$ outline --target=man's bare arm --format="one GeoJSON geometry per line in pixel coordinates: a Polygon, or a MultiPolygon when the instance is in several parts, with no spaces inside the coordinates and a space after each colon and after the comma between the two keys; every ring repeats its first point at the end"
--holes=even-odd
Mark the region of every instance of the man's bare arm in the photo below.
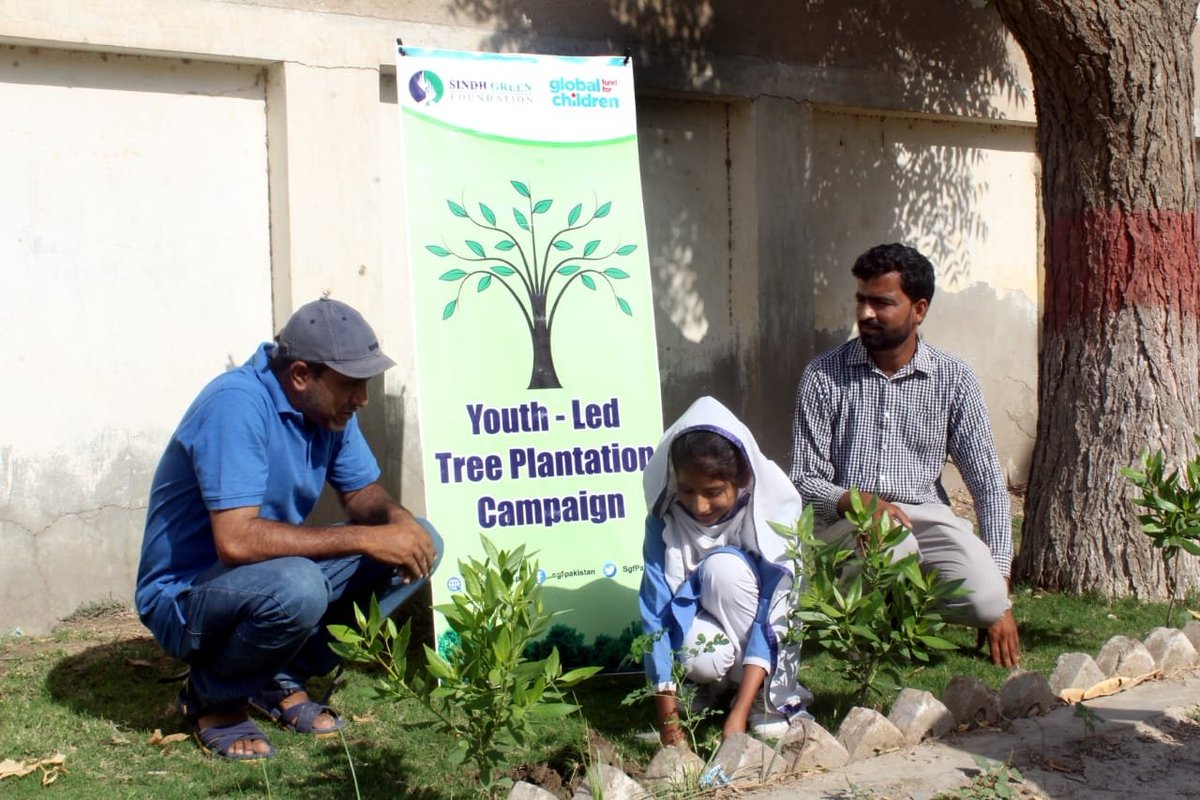
{"type": "Polygon", "coordinates": [[[409,512],[396,504],[378,484],[371,484],[362,489],[343,494],[342,501],[354,524],[319,527],[298,526],[261,518],[259,506],[252,506],[209,512],[217,553],[222,562],[233,566],[289,556],[319,559],[361,554],[398,568],[410,579],[429,576],[436,558],[436,550],[428,534],[409,512]]]}

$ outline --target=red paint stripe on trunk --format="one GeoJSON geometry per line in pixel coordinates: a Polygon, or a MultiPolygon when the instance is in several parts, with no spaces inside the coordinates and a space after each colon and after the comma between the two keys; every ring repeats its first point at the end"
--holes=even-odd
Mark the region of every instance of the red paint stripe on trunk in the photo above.
{"type": "Polygon", "coordinates": [[[1197,257],[1197,227],[1194,213],[1161,210],[1126,212],[1116,209],[1085,212],[1075,217],[1060,217],[1049,220],[1050,233],[1046,261],[1044,322],[1051,330],[1072,327],[1096,314],[1134,306],[1164,308],[1196,316],[1200,310],[1200,268],[1197,257]]]}

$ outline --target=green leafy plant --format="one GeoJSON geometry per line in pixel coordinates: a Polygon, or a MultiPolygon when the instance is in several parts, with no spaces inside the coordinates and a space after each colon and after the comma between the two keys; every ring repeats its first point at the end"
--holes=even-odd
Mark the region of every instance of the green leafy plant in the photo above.
{"type": "MultiPolygon", "coordinates": [[[[1143,470],[1122,467],[1121,471],[1142,493],[1132,502],[1145,510],[1136,516],[1142,531],[1161,552],[1170,601],[1167,612],[1167,626],[1170,626],[1177,593],[1177,555],[1181,549],[1193,555],[1200,555],[1200,454],[1192,458],[1180,469],[1174,469],[1167,475],[1165,454],[1160,451],[1153,453],[1143,453],[1143,470]]],[[[1200,436],[1196,436],[1196,442],[1200,447],[1200,436]]]]}
{"type": "Polygon", "coordinates": [[[458,563],[465,589],[451,603],[437,607],[457,635],[457,644],[444,655],[425,645],[426,675],[408,671],[407,654],[411,630],[408,622],[399,631],[391,618],[382,618],[374,597],[367,612],[355,607],[356,627],[330,625],[334,651],[346,660],[377,665],[385,674],[376,687],[379,697],[390,700],[414,698],[428,709],[457,744],[449,756],[457,763],[470,760],[477,768],[482,792],[490,796],[509,783],[499,772],[508,751],[527,745],[533,722],[570,714],[579,706],[564,701],[562,691],[597,673],[598,667],[583,667],[564,673],[555,649],[542,660],[529,660],[522,655],[529,643],[544,635],[554,614],[545,610],[537,581],[537,563],[526,558],[523,545],[511,551],[498,550],[486,537],[481,537],[487,560],[481,562],[473,558],[458,563]]]}
{"type": "Polygon", "coordinates": [[[490,206],[481,202],[473,210],[466,201],[446,200],[450,213],[483,231],[479,238],[490,237],[487,242],[466,238],[461,249],[447,243],[426,245],[425,249],[435,257],[455,259],[461,265],[441,273],[439,280],[458,285],[454,297],[443,307],[442,320],[446,320],[455,314],[469,285],[479,294],[494,288],[505,291],[522,314],[532,343],[533,363],[528,389],[560,388],[551,347],[551,335],[563,295],[576,284],[596,293],[600,284],[607,288],[621,313],[633,317],[631,304],[618,294],[614,281],[629,279],[629,273],[612,263],[636,252],[637,244],[625,243],[603,245],[603,239],[586,237],[579,231],[611,214],[612,201],[603,202],[586,212],[582,203],[574,205],[566,214],[565,222],[549,223],[548,218],[555,202],[549,198],[535,199],[528,184],[513,179],[509,183],[519,198],[511,209],[511,224],[503,213],[504,222],[490,206]]]}
{"type": "MultiPolygon", "coordinates": [[[[709,640],[702,634],[697,636],[695,646],[686,647],[676,653],[671,665],[672,679],[676,686],[675,694],[678,710],[677,725],[685,731],[693,751],[707,759],[715,750],[719,735],[715,732],[705,740],[699,739],[699,731],[705,720],[720,713],[722,709],[696,702],[700,690],[695,684],[686,680],[686,668],[682,656],[694,657],[704,653],[712,653],[716,647],[728,644],[728,639],[719,633],[709,640]]],[[[667,633],[660,629],[655,634],[638,636],[632,641],[626,664],[641,664],[656,642],[667,633]]],[[[648,680],[646,685],[629,692],[621,701],[625,707],[647,700],[653,700],[659,693],[648,680]]]]}
{"type": "Polygon", "coordinates": [[[1019,796],[1014,785],[1022,781],[1023,777],[1017,768],[1003,762],[994,762],[980,755],[973,755],[974,760],[980,771],[967,786],[949,792],[939,793],[934,800],[1006,800],[1019,796]]]}
{"type": "Polygon", "coordinates": [[[853,525],[853,534],[833,542],[823,542],[814,535],[812,506],[807,506],[792,528],[772,521],[772,527],[788,540],[791,553],[803,567],[805,583],[792,616],[791,635],[826,651],[840,664],[843,675],[858,688],[858,703],[863,703],[872,691],[880,693],[897,687],[906,668],[929,662],[933,651],[954,649],[958,646],[939,635],[946,624],[939,606],[962,593],[961,581],[944,581],[933,571],[922,574],[916,553],[894,560],[893,550],[909,533],[886,513],[876,516],[876,503],[864,504],[857,490],[852,489],[849,519],[853,525]],[[858,539],[857,552],[851,538],[858,539]]]}

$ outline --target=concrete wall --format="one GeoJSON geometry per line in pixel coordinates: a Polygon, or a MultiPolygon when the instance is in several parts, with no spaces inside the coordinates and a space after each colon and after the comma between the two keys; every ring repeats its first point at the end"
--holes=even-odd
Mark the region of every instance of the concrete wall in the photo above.
{"type": "Polygon", "coordinates": [[[822,232],[808,241],[815,296],[815,345],[820,352],[857,335],[853,329],[855,281],[849,270],[856,256],[876,243],[898,241],[915,246],[931,259],[936,269],[936,294],[921,331],[931,343],[964,358],[981,378],[1003,466],[1011,484],[1025,483],[1035,434],[1041,237],[1037,221],[1038,162],[1034,154],[1034,128],[822,111],[813,123],[813,178],[809,209],[822,232]]]}
{"type": "Polygon", "coordinates": [[[0,162],[8,190],[0,201],[0,273],[18,308],[0,320],[8,347],[0,358],[11,397],[0,430],[0,629],[42,630],[84,601],[130,597],[149,477],[169,431],[202,382],[245,357],[301,303],[327,292],[361,308],[401,364],[374,388],[362,422],[384,466],[386,485],[418,512],[422,504],[404,249],[393,53],[396,36],[410,43],[466,49],[568,53],[632,52],[638,84],[642,167],[654,274],[665,414],[672,418],[702,391],[725,399],[745,417],[770,455],[786,462],[794,384],[807,358],[849,333],[848,267],[856,252],[882,239],[906,238],[934,255],[942,285],[925,332],[971,360],[983,377],[1013,481],[1020,480],[1028,454],[1036,347],[1038,233],[1030,88],[1024,64],[991,10],[935,0],[851,4],[654,0],[410,0],[0,0],[0,107],[17,110],[0,120],[0,162]]]}

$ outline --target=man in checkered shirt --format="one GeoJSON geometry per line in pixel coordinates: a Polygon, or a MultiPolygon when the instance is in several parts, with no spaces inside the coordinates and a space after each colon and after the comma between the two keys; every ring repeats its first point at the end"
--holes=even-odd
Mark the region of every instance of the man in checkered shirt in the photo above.
{"type": "Polygon", "coordinates": [[[985,631],[994,663],[1014,668],[1020,661],[1019,635],[1007,593],[1012,556],[1010,505],[979,383],[965,363],[929,345],[917,334],[934,294],[934,270],[928,259],[909,246],[890,244],[873,247],[857,259],[851,271],[857,279],[857,323],[860,336],[814,359],[804,371],[797,391],[790,476],[806,501],[813,503],[820,537],[831,540],[851,531],[850,522],[841,518],[850,508],[850,487],[858,488],[865,504],[877,499],[877,513],[887,512],[913,533],[896,549],[900,555],[918,551],[923,570],[936,568],[945,579],[962,579],[967,594],[950,602],[945,609],[952,618],[985,631]],[[939,479],[948,455],[957,466],[974,501],[983,540],[976,536],[971,523],[953,514],[939,479]]]}

